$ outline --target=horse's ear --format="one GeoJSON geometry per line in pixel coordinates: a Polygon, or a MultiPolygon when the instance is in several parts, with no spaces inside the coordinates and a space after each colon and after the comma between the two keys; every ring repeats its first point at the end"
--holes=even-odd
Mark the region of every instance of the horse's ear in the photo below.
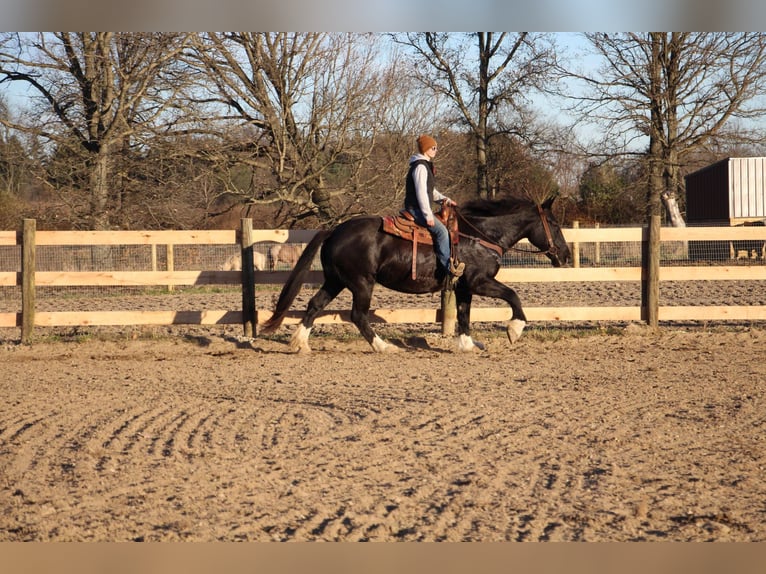
{"type": "Polygon", "coordinates": [[[552,206],[555,196],[551,196],[543,202],[542,207],[545,209],[550,209],[552,206]]]}

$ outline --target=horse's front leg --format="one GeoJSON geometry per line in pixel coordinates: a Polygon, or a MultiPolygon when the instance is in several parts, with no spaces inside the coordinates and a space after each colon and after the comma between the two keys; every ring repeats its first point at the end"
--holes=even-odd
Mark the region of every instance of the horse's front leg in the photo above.
{"type": "Polygon", "coordinates": [[[512,312],[511,318],[506,325],[506,330],[509,341],[513,344],[519,340],[526,325],[527,320],[523,310],[520,299],[515,291],[506,285],[493,278],[489,278],[485,281],[478,282],[473,285],[473,294],[501,299],[507,302],[511,308],[512,312]]]}

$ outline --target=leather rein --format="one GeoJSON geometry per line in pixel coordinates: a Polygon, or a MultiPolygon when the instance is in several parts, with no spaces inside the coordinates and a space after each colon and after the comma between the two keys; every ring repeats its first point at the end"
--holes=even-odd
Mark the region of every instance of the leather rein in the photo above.
{"type": "MultiPolygon", "coordinates": [[[[539,250],[535,251],[519,248],[512,246],[508,249],[520,252],[534,254],[549,254],[557,258],[558,250],[553,241],[552,235],[549,224],[543,210],[542,206],[538,204],[537,207],[541,219],[548,244],[547,251],[539,250]]],[[[502,257],[504,251],[501,247],[491,240],[480,230],[473,225],[463,217],[457,206],[452,207],[459,218],[482,237],[473,236],[460,232],[459,236],[477,241],[481,245],[496,252],[502,257]]]]}

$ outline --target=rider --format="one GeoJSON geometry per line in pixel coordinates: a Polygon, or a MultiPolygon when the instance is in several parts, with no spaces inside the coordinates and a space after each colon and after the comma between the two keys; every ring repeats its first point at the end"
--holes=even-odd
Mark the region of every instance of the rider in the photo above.
{"type": "Polygon", "coordinates": [[[433,163],[433,159],[437,153],[438,149],[436,140],[428,135],[422,135],[417,138],[419,153],[411,156],[409,160],[410,167],[406,179],[406,190],[404,208],[414,216],[416,222],[428,229],[433,239],[435,254],[445,276],[449,273],[451,284],[455,282],[463,273],[465,266],[464,262],[455,262],[450,256],[450,240],[448,228],[433,214],[432,203],[451,205],[457,205],[454,201],[436,189],[433,163]]]}

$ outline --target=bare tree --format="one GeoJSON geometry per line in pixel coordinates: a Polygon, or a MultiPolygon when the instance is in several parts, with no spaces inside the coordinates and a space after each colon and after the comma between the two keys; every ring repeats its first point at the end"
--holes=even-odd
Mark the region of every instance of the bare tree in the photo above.
{"type": "Polygon", "coordinates": [[[664,202],[671,223],[676,226],[684,226],[678,199],[683,192],[682,169],[688,158],[727,138],[736,139],[742,144],[763,143],[763,136],[759,131],[746,129],[748,120],[762,117],[766,109],[762,95],[766,86],[766,33],[657,33],[645,34],[631,33],[612,34],[590,33],[584,35],[603,63],[597,71],[566,72],[569,77],[584,81],[588,89],[585,95],[579,96],[572,108],[583,121],[595,122],[609,139],[601,143],[602,148],[624,153],[647,154],[649,169],[648,210],[655,213],[664,202]]]}
{"type": "MultiPolygon", "coordinates": [[[[0,229],[13,229],[17,224],[21,210],[21,189],[25,179],[26,167],[28,162],[22,146],[18,139],[10,130],[0,129],[0,225],[0,229]]],[[[0,95],[0,120],[9,118],[10,112],[3,99],[0,95]]],[[[0,121],[0,128],[2,127],[2,121],[0,121]]]]}
{"type": "Polygon", "coordinates": [[[278,207],[277,219],[280,224],[292,225],[301,220],[314,217],[323,224],[339,220],[360,209],[359,203],[370,183],[364,179],[362,170],[375,145],[383,111],[393,79],[380,61],[374,37],[366,35],[315,33],[207,33],[196,38],[194,60],[206,73],[210,86],[199,94],[219,110],[218,121],[228,123],[229,130],[218,158],[221,162],[222,172],[239,173],[244,165],[251,174],[247,182],[228,179],[226,186],[229,193],[245,203],[278,207]]]}
{"type": "Polygon", "coordinates": [[[69,181],[85,188],[90,199],[88,205],[80,207],[94,229],[106,229],[118,222],[120,207],[115,175],[120,171],[115,156],[127,148],[142,146],[151,130],[161,131],[182,121],[186,115],[175,109],[176,95],[183,85],[176,66],[178,58],[185,46],[188,35],[173,33],[56,32],[8,35],[0,45],[0,82],[25,82],[37,97],[35,115],[5,124],[48,142],[45,152],[69,159],[67,170],[84,174],[69,181]]]}
{"type": "Polygon", "coordinates": [[[475,140],[477,180],[477,195],[484,198],[490,194],[489,151],[492,139],[497,136],[512,134],[523,139],[529,135],[530,124],[525,116],[532,92],[544,84],[552,67],[554,52],[546,36],[524,32],[512,34],[506,33],[479,32],[464,34],[426,32],[395,35],[396,41],[408,47],[414,56],[413,66],[417,77],[430,91],[447,96],[455,113],[454,122],[468,128],[475,140]]]}
{"type": "Polygon", "coordinates": [[[4,195],[19,197],[23,178],[23,172],[24,154],[23,149],[15,134],[10,130],[4,127],[3,123],[10,120],[10,113],[4,99],[0,96],[0,129],[0,149],[0,196],[4,195]]]}

